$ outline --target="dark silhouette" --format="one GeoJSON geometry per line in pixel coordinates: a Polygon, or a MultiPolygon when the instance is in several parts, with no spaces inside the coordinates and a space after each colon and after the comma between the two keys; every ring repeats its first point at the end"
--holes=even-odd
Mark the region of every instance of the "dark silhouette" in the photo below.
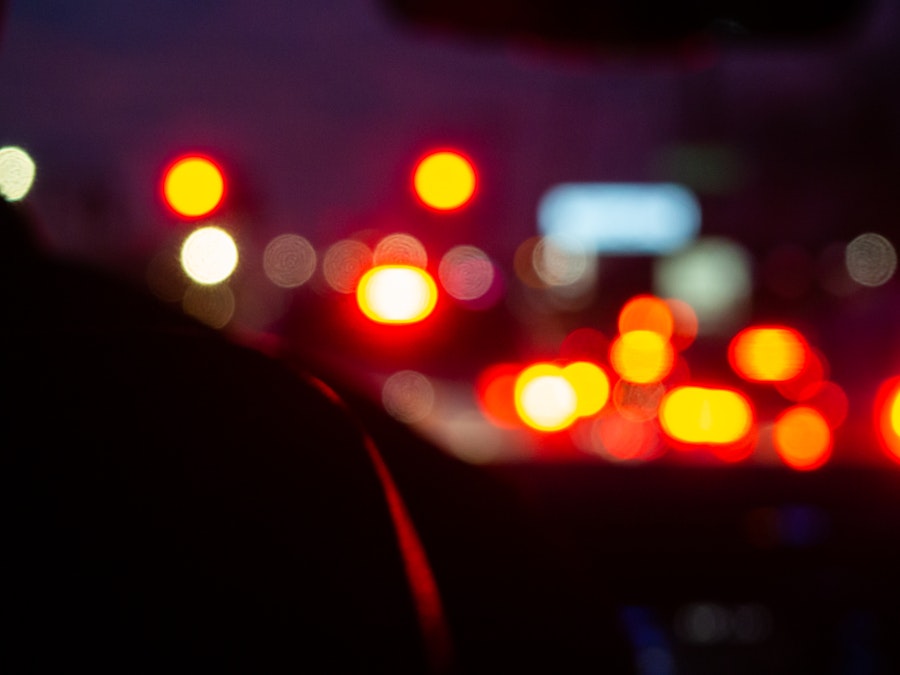
{"type": "Polygon", "coordinates": [[[0,659],[4,672],[57,672],[77,664],[96,672],[297,672],[424,672],[452,668],[465,673],[524,668],[571,672],[596,668],[598,653],[613,673],[626,668],[627,655],[605,611],[581,605],[573,575],[509,488],[490,474],[447,457],[346,387],[338,386],[345,403],[337,403],[305,375],[314,368],[296,361],[291,368],[225,338],[101,272],[47,257],[30,240],[22,213],[3,202],[4,298],[8,328],[3,371],[6,381],[3,482],[6,579],[1,605],[8,631],[0,659]],[[434,635],[440,616],[423,639],[400,548],[377,464],[383,462],[408,507],[438,581],[456,651],[451,655],[434,635]],[[366,434],[377,444],[374,464],[366,434]]]}

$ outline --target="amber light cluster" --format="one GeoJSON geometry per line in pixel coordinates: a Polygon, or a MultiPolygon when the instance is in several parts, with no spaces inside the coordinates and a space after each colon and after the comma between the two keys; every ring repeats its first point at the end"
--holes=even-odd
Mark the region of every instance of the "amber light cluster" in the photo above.
{"type": "MultiPolygon", "coordinates": [[[[542,433],[567,431],[580,450],[618,461],[647,461],[671,449],[682,452],[700,452],[727,462],[741,461],[752,455],[766,442],[785,465],[797,470],[813,470],[830,461],[834,432],[846,418],[848,403],[843,388],[828,379],[828,361],[794,328],[776,325],[747,326],[729,341],[728,359],[734,373],[753,387],[773,388],[785,403],[773,420],[759,420],[751,396],[742,389],[692,381],[688,365],[682,354],[697,336],[697,320],[689,305],[644,294],[628,301],[618,315],[618,334],[610,341],[598,330],[580,327],[563,342],[558,359],[527,364],[504,364],[485,369],[475,387],[483,414],[498,426],[528,428],[542,433]]],[[[900,460],[900,378],[891,379],[878,398],[876,424],[887,452],[900,460]]]]}
{"type": "MultiPolygon", "coordinates": [[[[572,332],[561,344],[557,358],[538,362],[497,364],[485,370],[474,385],[479,411],[494,428],[528,430],[541,434],[568,434],[576,450],[616,461],[648,461],[670,450],[734,463],[749,457],[773,458],[797,470],[813,470],[826,464],[832,456],[835,432],[848,414],[848,399],[841,386],[830,380],[828,360],[797,329],[783,325],[752,325],[732,337],[726,354],[733,373],[747,384],[739,387],[693,379],[684,351],[696,340],[700,315],[706,327],[714,318],[702,306],[646,294],[634,297],[620,308],[616,334],[610,340],[597,329],[583,327],[572,332]],[[781,402],[777,411],[760,420],[756,403],[774,392],[781,402]]],[[[276,288],[291,290],[312,282],[316,289],[352,296],[361,315],[376,325],[401,326],[426,322],[445,297],[467,309],[489,308],[503,296],[503,277],[486,252],[472,245],[456,245],[432,262],[424,244],[410,233],[396,232],[385,236],[340,239],[321,252],[302,236],[290,232],[275,237],[265,246],[261,269],[276,288]]],[[[173,217],[192,228],[181,244],[177,263],[190,286],[171,297],[181,299],[185,311],[216,327],[225,327],[234,315],[236,303],[229,283],[242,260],[228,220],[219,215],[229,194],[222,165],[204,153],[179,156],[163,170],[158,192],[173,217]]],[[[515,273],[525,287],[549,292],[557,302],[573,301],[596,281],[595,257],[561,240],[535,237],[523,243],[516,251],[515,273]]],[[[479,177],[469,157],[446,147],[425,154],[411,166],[410,189],[418,205],[443,220],[471,204],[479,190],[479,177]]],[[[410,424],[427,419],[438,398],[428,377],[410,371],[383,393],[392,413],[410,424]],[[428,403],[427,410],[406,410],[412,401],[428,403]]],[[[886,455],[900,463],[900,377],[886,381],[875,402],[874,426],[886,455]]],[[[2,149],[4,195],[10,200],[26,190],[35,173],[18,148],[2,149]]],[[[869,248],[870,238],[847,247],[848,274],[860,248],[869,248]]]]}

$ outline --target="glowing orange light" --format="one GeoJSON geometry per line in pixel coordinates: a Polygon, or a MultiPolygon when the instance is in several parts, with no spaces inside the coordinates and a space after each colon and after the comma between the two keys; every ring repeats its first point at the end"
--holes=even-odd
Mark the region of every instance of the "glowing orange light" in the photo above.
{"type": "Polygon", "coordinates": [[[773,440],[776,450],[786,464],[797,470],[813,470],[823,465],[830,456],[832,444],[832,434],[827,422],[819,412],[807,406],[795,406],[785,411],[776,419],[773,430],[773,440]]]}
{"type": "Polygon", "coordinates": [[[595,364],[585,361],[580,361],[568,365],[562,369],[562,376],[569,382],[576,394],[576,416],[589,416],[595,414],[601,410],[609,399],[610,389],[609,379],[604,370],[595,364]]]}
{"type": "Polygon", "coordinates": [[[446,211],[460,208],[472,198],[476,187],[476,174],[471,162],[457,152],[448,150],[431,153],[422,159],[415,168],[413,180],[415,193],[424,204],[437,210],[446,211]]]}
{"type": "Polygon", "coordinates": [[[671,370],[674,360],[674,351],[668,340],[655,332],[647,330],[634,330],[621,335],[613,342],[610,352],[610,361],[616,372],[627,381],[643,384],[662,381],[671,370]]]}
{"type": "Polygon", "coordinates": [[[658,455],[661,449],[658,428],[653,422],[628,420],[616,415],[608,415],[596,420],[594,430],[599,442],[594,451],[612,461],[628,461],[633,462],[651,460],[658,455]]]}
{"type": "Polygon", "coordinates": [[[180,158],[165,171],[162,186],[163,196],[167,205],[177,214],[186,218],[198,218],[208,215],[220,205],[224,196],[225,183],[222,171],[211,159],[196,154],[180,158]]]}
{"type": "Polygon", "coordinates": [[[361,277],[357,289],[357,301],[360,308],[366,316],[377,323],[390,324],[408,324],[422,321],[432,313],[437,303],[437,288],[433,279],[426,271],[416,267],[400,265],[387,265],[372,268],[361,277]]]}
{"type": "Polygon", "coordinates": [[[515,406],[515,386],[520,370],[520,366],[513,364],[498,364],[487,369],[479,376],[476,382],[476,392],[479,405],[486,417],[493,423],[498,426],[510,428],[521,427],[521,420],[515,406]]]}
{"type": "Polygon", "coordinates": [[[734,444],[747,437],[753,426],[753,410],[747,399],[737,391],[694,386],[684,386],[673,389],[660,402],[659,417],[662,428],[668,436],[682,443],[704,445],[723,445],[734,444]]]}
{"type": "Polygon", "coordinates": [[[648,295],[635,296],[623,306],[619,314],[618,322],[619,332],[623,334],[633,331],[643,330],[655,332],[667,341],[672,336],[674,325],[674,319],[671,311],[666,302],[656,297],[648,295]]]}
{"type": "Polygon", "coordinates": [[[729,360],[735,372],[745,379],[758,382],[778,382],[790,380],[802,372],[809,350],[803,337],[795,330],[783,327],[753,327],[741,331],[732,341],[729,348],[729,360]]]}
{"type": "Polygon", "coordinates": [[[815,388],[827,380],[830,374],[830,365],[826,357],[819,351],[807,345],[804,364],[799,373],[789,380],[774,383],[776,390],[787,399],[797,402],[803,401],[815,388]]]}
{"type": "Polygon", "coordinates": [[[578,399],[576,391],[559,367],[548,363],[538,363],[523,370],[517,378],[515,386],[515,405],[520,418],[529,426],[540,431],[558,431],[571,425],[578,418],[578,399]]]}
{"type": "Polygon", "coordinates": [[[876,418],[876,426],[884,449],[888,456],[895,461],[900,462],[900,375],[887,380],[880,388],[876,400],[875,412],[876,418]]]}

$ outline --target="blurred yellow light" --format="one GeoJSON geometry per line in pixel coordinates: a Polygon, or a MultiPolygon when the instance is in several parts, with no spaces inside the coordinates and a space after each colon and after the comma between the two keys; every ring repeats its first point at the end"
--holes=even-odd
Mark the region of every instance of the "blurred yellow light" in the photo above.
{"type": "Polygon", "coordinates": [[[813,470],[823,465],[830,455],[832,444],[832,434],[827,422],[819,412],[807,406],[795,406],[782,413],[775,421],[773,432],[773,439],[776,450],[786,464],[797,470],[813,470]]]}
{"type": "Polygon", "coordinates": [[[808,348],[803,338],[797,331],[782,327],[753,327],[741,331],[732,341],[729,348],[729,360],[736,373],[748,381],[767,382],[781,382],[790,380],[799,375],[803,369],[807,359],[808,348]]]}
{"type": "Polygon", "coordinates": [[[438,151],[430,154],[420,161],[414,172],[414,190],[423,203],[432,208],[443,211],[451,210],[459,208],[469,201],[474,193],[476,185],[476,176],[473,166],[465,157],[454,151],[438,151]]]}
{"type": "Polygon", "coordinates": [[[610,390],[610,385],[608,377],[602,368],[592,363],[584,361],[580,361],[569,364],[562,369],[562,374],[572,387],[576,394],[576,416],[590,416],[600,411],[609,400],[610,390]]]}
{"type": "Polygon", "coordinates": [[[895,435],[900,436],[900,388],[898,388],[894,395],[892,404],[890,410],[891,429],[895,435]]]}
{"type": "Polygon", "coordinates": [[[205,157],[193,155],[178,159],[165,173],[163,183],[163,192],[166,203],[176,214],[189,218],[198,218],[209,214],[220,204],[224,196],[225,184],[222,172],[213,161],[205,157]]]}
{"type": "Polygon", "coordinates": [[[616,372],[624,379],[630,382],[645,383],[659,382],[669,374],[673,365],[674,357],[673,349],[669,341],[657,333],[649,330],[634,330],[621,335],[613,342],[610,352],[610,361],[616,372]]]}
{"type": "Polygon", "coordinates": [[[238,262],[238,249],[232,237],[222,229],[214,226],[208,226],[197,229],[188,236],[182,245],[181,254],[181,261],[182,267],[187,275],[196,282],[202,284],[214,284],[222,282],[234,272],[238,262]]]}
{"type": "Polygon", "coordinates": [[[900,376],[895,376],[884,382],[879,389],[875,406],[875,421],[877,430],[884,448],[888,456],[895,461],[900,462],[900,376]]]}
{"type": "Polygon", "coordinates": [[[711,445],[721,445],[737,443],[746,437],[752,428],[753,420],[753,410],[746,398],[736,391],[695,386],[684,386],[673,389],[661,401],[659,411],[659,420],[666,434],[677,441],[690,444],[711,445]]]}
{"type": "Polygon", "coordinates": [[[33,160],[27,152],[21,148],[14,146],[0,148],[0,195],[8,201],[19,201],[27,195],[33,183],[36,171],[36,166],[33,160]]]}
{"type": "Polygon", "coordinates": [[[638,330],[645,330],[655,332],[668,341],[672,335],[674,327],[674,319],[671,309],[664,300],[649,295],[635,296],[623,306],[619,314],[618,322],[619,332],[623,334],[638,330]]]}
{"type": "Polygon", "coordinates": [[[357,300],[360,308],[366,316],[377,323],[392,324],[406,324],[420,322],[432,313],[437,301],[437,287],[432,277],[424,270],[416,267],[401,265],[386,265],[373,268],[364,274],[357,287],[357,300]]]}
{"type": "Polygon", "coordinates": [[[527,368],[518,376],[515,386],[515,406],[520,417],[528,426],[541,431],[556,431],[564,429],[571,425],[578,416],[578,397],[576,391],[564,374],[562,369],[552,364],[540,363],[527,368]]]}

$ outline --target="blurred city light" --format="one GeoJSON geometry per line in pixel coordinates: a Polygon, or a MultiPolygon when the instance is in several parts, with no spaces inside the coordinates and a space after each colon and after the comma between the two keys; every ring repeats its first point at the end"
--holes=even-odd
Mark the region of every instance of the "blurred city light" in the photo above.
{"type": "Polygon", "coordinates": [[[521,369],[519,365],[513,364],[495,364],[482,372],[476,380],[475,388],[478,405],[485,417],[494,424],[501,427],[514,428],[521,426],[521,419],[516,409],[515,400],[515,393],[516,381],[521,369]]]}
{"type": "Polygon", "coordinates": [[[671,310],[665,301],[650,295],[641,295],[630,299],[620,310],[618,320],[618,328],[620,333],[624,334],[631,331],[642,330],[651,331],[656,333],[665,340],[669,340],[674,330],[674,318],[671,310]]]}
{"type": "Polygon", "coordinates": [[[477,300],[483,297],[490,291],[495,279],[495,270],[494,265],[486,253],[477,247],[464,245],[454,247],[444,254],[439,265],[438,276],[443,287],[448,294],[456,300],[465,301],[477,300]]]}
{"type": "Polygon", "coordinates": [[[7,146],[0,149],[0,196],[11,202],[23,200],[32,187],[36,172],[36,165],[30,155],[22,148],[15,146],[7,146]]]}
{"type": "Polygon", "coordinates": [[[852,240],[846,247],[845,260],[847,271],[851,278],[861,285],[874,287],[885,284],[895,273],[897,266],[897,253],[892,243],[883,236],[873,233],[865,233],[852,240]]]}
{"type": "Polygon", "coordinates": [[[682,351],[692,344],[697,337],[698,329],[698,319],[695,311],[687,302],[674,298],[669,298],[665,300],[673,319],[673,330],[670,340],[675,350],[682,351]]]}
{"type": "Polygon", "coordinates": [[[593,435],[592,446],[587,450],[614,462],[640,462],[652,459],[661,454],[662,448],[658,427],[655,422],[630,420],[615,414],[601,416],[594,421],[591,430],[593,435]]]}
{"type": "Polygon", "coordinates": [[[788,400],[798,402],[809,396],[813,388],[826,381],[830,374],[830,365],[824,355],[820,351],[805,343],[804,363],[800,371],[790,379],[781,381],[775,381],[774,385],[777,391],[788,400]]]}
{"type": "Polygon", "coordinates": [[[812,470],[824,465],[830,456],[832,444],[832,433],[827,421],[818,411],[810,407],[801,405],[790,408],[783,412],[776,418],[773,430],[773,440],[776,450],[783,461],[791,467],[798,470],[812,470]]]}
{"type": "Polygon", "coordinates": [[[725,332],[742,323],[747,312],[752,291],[751,258],[744,248],[737,243],[725,238],[703,238],[686,250],[657,260],[654,266],[654,289],[657,296],[677,298],[689,304],[697,315],[699,334],[718,334],[725,332]]]}
{"type": "Polygon", "coordinates": [[[265,274],[272,283],[282,288],[296,288],[307,282],[315,272],[317,259],[315,249],[304,237],[294,234],[283,234],[272,239],[266,247],[263,256],[263,265],[265,274]]]}
{"type": "Polygon", "coordinates": [[[700,230],[701,214],[697,198],[684,186],[668,183],[654,184],[573,183],[554,186],[543,195],[538,206],[537,218],[539,229],[542,234],[575,244],[588,253],[634,255],[663,255],[679,250],[695,239],[700,230]]]}
{"type": "Polygon", "coordinates": [[[754,413],[749,401],[740,393],[734,390],[693,386],[682,386],[672,390],[663,397],[659,409],[660,424],[667,436],[679,442],[692,445],[730,445],[738,443],[747,437],[753,427],[754,413]]]}
{"type": "Polygon", "coordinates": [[[875,406],[875,423],[882,446],[888,456],[896,462],[900,462],[900,375],[889,379],[882,384],[877,394],[875,406]]]}
{"type": "Polygon", "coordinates": [[[849,400],[843,388],[834,382],[826,381],[821,381],[807,387],[798,400],[820,412],[829,425],[831,429],[835,429],[842,425],[846,418],[849,408],[849,400]]]}
{"type": "Polygon", "coordinates": [[[746,380],[758,382],[780,382],[790,380],[796,377],[802,372],[809,350],[803,337],[793,329],[778,326],[746,328],[733,338],[729,346],[729,361],[736,373],[746,380]]]}
{"type": "Polygon", "coordinates": [[[609,378],[602,368],[593,363],[585,361],[578,361],[565,366],[562,370],[562,374],[572,387],[576,395],[576,415],[582,417],[596,414],[605,406],[609,398],[610,389],[609,378]]]}
{"type": "Polygon", "coordinates": [[[571,425],[578,417],[578,397],[575,389],[559,367],[549,363],[539,363],[526,368],[519,374],[515,384],[515,405],[520,418],[529,426],[540,431],[558,431],[571,425]]]}
{"type": "Polygon", "coordinates": [[[621,335],[613,341],[610,351],[610,362],[615,371],[625,380],[636,383],[649,383],[662,381],[672,369],[674,358],[674,351],[668,340],[657,333],[649,330],[634,330],[621,335]]]}
{"type": "Polygon", "coordinates": [[[180,216],[193,219],[209,215],[219,206],[223,199],[225,191],[225,184],[223,172],[212,159],[199,155],[190,155],[179,158],[164,171],[162,189],[164,200],[171,210],[180,216]]]}
{"type": "Polygon", "coordinates": [[[391,416],[400,421],[409,424],[420,422],[430,415],[434,407],[435,395],[434,389],[429,379],[425,375],[409,369],[392,374],[385,382],[382,388],[382,402],[385,409],[391,416]]]}
{"type": "Polygon", "coordinates": [[[191,285],[185,291],[182,301],[182,308],[185,313],[214,328],[220,329],[226,326],[233,318],[236,306],[234,294],[227,284],[217,284],[215,285],[191,285]]]}
{"type": "Polygon", "coordinates": [[[685,607],[680,608],[676,616],[676,630],[683,639],[688,642],[702,644],[710,644],[722,642],[730,637],[731,629],[731,618],[727,609],[715,603],[693,603],[685,607]]]}
{"type": "Polygon", "coordinates": [[[414,236],[402,233],[395,233],[382,238],[376,245],[373,252],[373,266],[396,265],[404,265],[422,268],[426,268],[428,263],[428,256],[424,245],[414,236]]]}
{"type": "Polygon", "coordinates": [[[335,243],[328,248],[323,258],[322,271],[327,284],[335,291],[346,294],[354,293],[362,276],[373,266],[373,254],[371,249],[363,242],[353,239],[344,239],[335,243]]]}
{"type": "Polygon", "coordinates": [[[476,172],[471,162],[457,151],[444,150],[428,154],[416,165],[413,176],[413,185],[415,193],[424,205],[440,211],[448,211],[458,209],[464,205],[473,197],[476,187],[476,172]]]}
{"type": "Polygon", "coordinates": [[[665,387],[659,382],[654,382],[641,384],[627,381],[623,379],[618,381],[613,389],[612,396],[613,403],[617,411],[622,418],[633,421],[648,421],[657,417],[659,404],[666,391],[665,387]]]}
{"type": "Polygon", "coordinates": [[[386,265],[372,268],[361,277],[357,289],[357,301],[360,308],[366,316],[377,323],[390,324],[407,324],[422,321],[431,314],[436,305],[438,293],[436,285],[432,277],[422,268],[404,265],[386,265]]]}
{"type": "Polygon", "coordinates": [[[680,638],[689,643],[708,645],[730,641],[746,644],[760,643],[768,638],[772,629],[772,612],[764,606],[756,603],[738,605],[732,608],[709,602],[695,602],[678,609],[675,616],[675,629],[680,638]]]}
{"type": "Polygon", "coordinates": [[[588,327],[581,327],[572,331],[564,338],[560,348],[560,358],[574,361],[581,360],[586,360],[597,363],[606,361],[609,350],[609,340],[601,331],[588,327]]]}
{"type": "Polygon", "coordinates": [[[538,274],[535,268],[535,249],[542,240],[542,237],[534,236],[526,239],[519,244],[516,249],[513,260],[513,265],[516,276],[522,284],[528,287],[537,289],[546,288],[546,284],[538,274]]]}
{"type": "Polygon", "coordinates": [[[559,239],[544,237],[537,240],[532,251],[532,265],[535,273],[544,285],[551,287],[560,287],[571,286],[585,279],[593,280],[595,273],[596,261],[594,255],[590,256],[576,244],[565,244],[559,239]]]}
{"type": "Polygon", "coordinates": [[[186,274],[199,284],[217,284],[228,278],[234,271],[238,263],[238,249],[232,237],[224,230],[215,226],[206,226],[193,231],[185,240],[181,249],[181,264],[186,274]]]}

